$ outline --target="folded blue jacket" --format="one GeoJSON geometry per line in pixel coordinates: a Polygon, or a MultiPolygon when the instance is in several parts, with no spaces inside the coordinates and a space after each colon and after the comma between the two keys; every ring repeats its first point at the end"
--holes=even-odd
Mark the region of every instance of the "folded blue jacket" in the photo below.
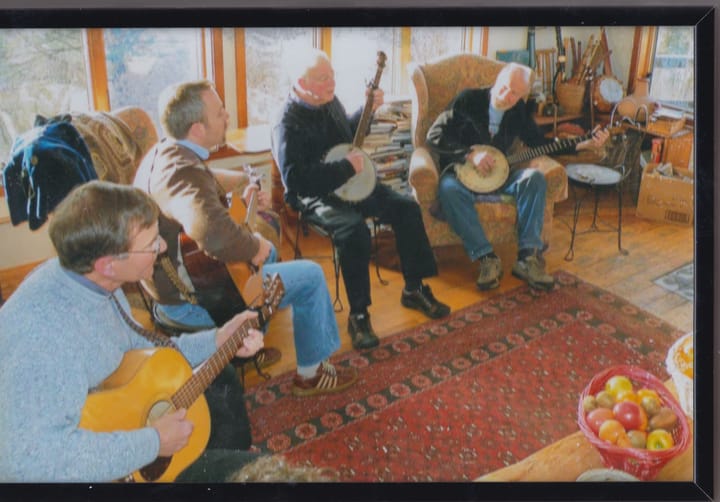
{"type": "Polygon", "coordinates": [[[58,121],[51,121],[27,131],[15,139],[8,162],[3,169],[3,181],[12,224],[17,225],[24,221],[28,221],[29,229],[35,230],[44,224],[48,215],[75,186],[98,178],[87,146],[75,127],[66,118],[58,121]]]}

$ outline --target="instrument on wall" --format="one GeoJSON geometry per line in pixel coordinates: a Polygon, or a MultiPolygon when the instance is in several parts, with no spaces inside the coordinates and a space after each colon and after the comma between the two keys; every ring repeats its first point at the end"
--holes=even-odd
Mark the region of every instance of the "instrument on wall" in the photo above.
{"type": "Polygon", "coordinates": [[[566,54],[564,45],[562,40],[561,29],[559,26],[555,26],[556,42],[558,54],[555,74],[553,78],[552,89],[552,94],[555,101],[557,101],[556,87],[557,83],[565,81],[566,61],[566,54]]]}
{"type": "Polygon", "coordinates": [[[360,152],[363,157],[363,170],[356,174],[334,192],[340,199],[349,202],[358,202],[368,197],[375,187],[377,180],[375,166],[370,158],[361,148],[365,138],[372,114],[373,96],[373,91],[378,88],[380,79],[385,65],[386,57],[384,52],[378,50],[377,68],[374,78],[368,85],[369,90],[357,129],[352,143],[335,145],[326,155],[325,161],[329,162],[341,160],[352,150],[360,152]]]}
{"type": "Polygon", "coordinates": [[[502,186],[508,178],[511,168],[520,163],[544,155],[552,154],[575,146],[583,141],[592,138],[593,131],[585,135],[569,138],[560,139],[554,142],[534,148],[528,148],[506,157],[500,150],[488,145],[475,145],[471,147],[473,152],[484,152],[491,155],[496,163],[493,168],[487,175],[479,173],[473,163],[469,161],[454,166],[457,179],[467,188],[475,193],[482,194],[493,192],[502,186]]]}
{"type": "Polygon", "coordinates": [[[193,423],[193,429],[186,446],[169,457],[158,457],[154,461],[129,475],[122,481],[145,482],[171,482],[201,455],[207,445],[210,434],[210,414],[203,392],[236,354],[250,330],[261,328],[275,312],[284,294],[284,286],[279,276],[275,275],[267,279],[262,303],[255,309],[259,314],[257,318],[246,320],[211,357],[194,372],[182,354],[171,348],[135,349],[125,354],[118,369],[102,382],[96,391],[89,394],[82,411],[79,427],[99,432],[127,431],[147,426],[160,417],[181,408],[187,409],[187,419],[193,423]]]}
{"type": "Polygon", "coordinates": [[[620,81],[613,75],[610,57],[611,52],[609,49],[605,27],[601,27],[601,33],[600,46],[604,54],[603,67],[603,75],[596,78],[593,85],[592,96],[593,103],[598,111],[606,113],[610,112],[614,104],[618,103],[624,96],[624,89],[620,81]]]}

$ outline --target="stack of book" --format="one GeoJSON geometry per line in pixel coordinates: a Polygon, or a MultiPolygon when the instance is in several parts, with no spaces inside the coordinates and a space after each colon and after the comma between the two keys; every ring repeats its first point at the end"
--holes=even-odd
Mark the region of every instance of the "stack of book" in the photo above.
{"type": "Polygon", "coordinates": [[[409,188],[407,182],[408,167],[412,149],[410,130],[410,123],[411,103],[409,99],[402,98],[394,100],[389,100],[376,111],[370,130],[363,144],[363,149],[374,162],[379,180],[400,193],[409,194],[409,188]]]}

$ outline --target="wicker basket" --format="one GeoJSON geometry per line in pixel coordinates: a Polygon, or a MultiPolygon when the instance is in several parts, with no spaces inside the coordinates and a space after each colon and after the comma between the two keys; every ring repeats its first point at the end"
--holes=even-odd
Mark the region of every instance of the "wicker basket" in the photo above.
{"type": "Polygon", "coordinates": [[[580,85],[567,82],[558,82],[556,86],[556,91],[557,99],[560,105],[564,109],[565,113],[572,114],[580,113],[583,108],[586,87],[584,83],[580,85]]]}
{"type": "Polygon", "coordinates": [[[622,470],[642,480],[652,480],[669,460],[683,452],[689,445],[690,432],[688,423],[684,413],[677,401],[661,381],[651,374],[640,368],[632,366],[615,366],[595,375],[581,394],[578,407],[578,423],[581,430],[590,443],[598,450],[605,466],[622,470]],[[583,401],[586,396],[596,394],[605,387],[607,380],[614,375],[626,375],[633,383],[634,387],[644,387],[657,392],[664,406],[670,407],[676,414],[678,422],[672,433],[675,444],[670,448],[663,450],[651,450],[620,447],[602,440],[592,431],[585,418],[586,414],[583,407],[583,401]]]}

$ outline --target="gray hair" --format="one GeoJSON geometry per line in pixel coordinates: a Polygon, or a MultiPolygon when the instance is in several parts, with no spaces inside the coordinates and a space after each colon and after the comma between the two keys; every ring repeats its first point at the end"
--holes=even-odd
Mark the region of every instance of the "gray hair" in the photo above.
{"type": "Polygon", "coordinates": [[[169,86],[162,91],[158,101],[160,118],[164,130],[167,135],[175,139],[182,139],[186,138],[190,129],[194,123],[206,123],[205,104],[202,99],[202,92],[214,90],[214,85],[208,80],[198,80],[176,84],[169,86]]]}

